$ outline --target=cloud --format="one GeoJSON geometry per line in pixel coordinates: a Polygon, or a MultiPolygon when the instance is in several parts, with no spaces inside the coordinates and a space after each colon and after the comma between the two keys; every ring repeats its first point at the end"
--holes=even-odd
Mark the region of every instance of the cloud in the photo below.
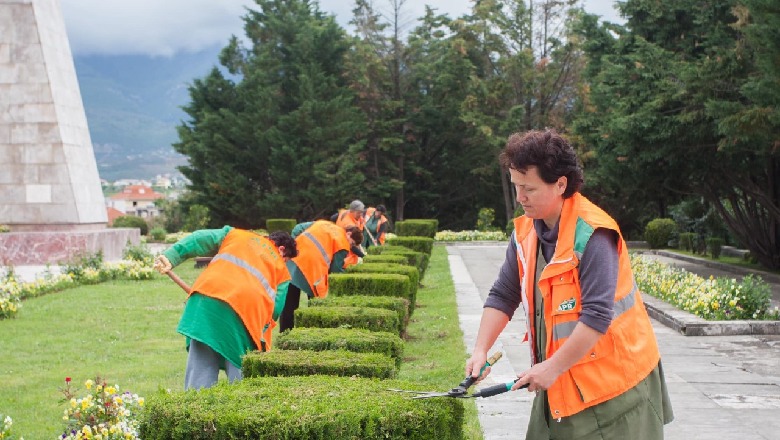
{"type": "MultiPolygon", "coordinates": [[[[180,52],[193,52],[226,44],[231,35],[243,36],[242,19],[246,12],[245,7],[258,8],[253,0],[60,0],[72,51],[76,55],[125,55],[138,54],[156,56],[170,56],[180,52]]],[[[426,4],[436,9],[439,14],[447,14],[453,18],[469,12],[473,4],[473,0],[406,0],[402,10],[402,22],[408,32],[416,25],[416,20],[424,14],[426,4]]],[[[352,15],[354,0],[319,0],[320,10],[328,14],[335,14],[340,25],[347,27],[352,15]]],[[[603,0],[584,0],[585,10],[601,15],[607,20],[622,22],[610,3],[603,0]]],[[[390,11],[390,0],[374,0],[375,7],[386,13],[390,11]]]]}
{"type": "Polygon", "coordinates": [[[217,45],[225,45],[232,34],[241,35],[245,6],[255,5],[251,0],[62,0],[61,4],[72,51],[76,55],[88,55],[92,54],[115,55],[142,54],[156,56],[170,56],[179,52],[192,52],[217,45]]]}

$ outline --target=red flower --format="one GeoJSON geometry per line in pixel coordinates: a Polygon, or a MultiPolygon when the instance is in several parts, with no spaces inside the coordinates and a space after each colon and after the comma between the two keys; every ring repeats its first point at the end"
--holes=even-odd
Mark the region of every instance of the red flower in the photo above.
{"type": "Polygon", "coordinates": [[[66,383],[72,382],[71,381],[71,377],[66,377],[65,379],[66,383]]]}

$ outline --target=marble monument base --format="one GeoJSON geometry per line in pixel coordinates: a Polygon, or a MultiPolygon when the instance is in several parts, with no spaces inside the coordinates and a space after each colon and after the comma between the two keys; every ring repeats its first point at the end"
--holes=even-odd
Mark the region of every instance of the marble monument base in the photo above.
{"type": "Polygon", "coordinates": [[[81,257],[91,256],[102,250],[104,261],[114,261],[121,260],[124,249],[129,245],[138,245],[140,241],[140,230],[136,228],[108,228],[104,229],[84,230],[81,229],[69,230],[26,231],[16,232],[0,233],[0,266],[45,265],[49,264],[54,265],[78,262],[81,257]]]}

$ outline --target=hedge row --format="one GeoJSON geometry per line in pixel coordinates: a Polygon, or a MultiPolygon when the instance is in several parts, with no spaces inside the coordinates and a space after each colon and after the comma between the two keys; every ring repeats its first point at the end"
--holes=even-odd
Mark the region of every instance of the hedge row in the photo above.
{"type": "Polygon", "coordinates": [[[434,238],[438,228],[438,220],[434,219],[409,219],[396,222],[394,226],[396,236],[420,236],[434,238]]]}
{"type": "Polygon", "coordinates": [[[269,234],[277,231],[281,231],[291,233],[293,229],[297,223],[296,219],[266,219],[266,229],[269,234]]]}
{"type": "Polygon", "coordinates": [[[462,403],[459,399],[409,399],[407,395],[386,390],[392,388],[420,390],[420,385],[407,381],[322,376],[249,378],[230,385],[226,384],[194,392],[161,393],[148,399],[141,421],[139,437],[148,440],[179,440],[202,439],[226,440],[245,439],[267,439],[306,440],[310,439],[385,440],[389,439],[408,440],[461,440],[464,411],[462,403]]]}
{"type": "Polygon", "coordinates": [[[418,268],[420,272],[420,278],[422,279],[430,258],[430,255],[422,252],[412,250],[405,246],[395,245],[388,245],[371,247],[368,248],[369,255],[400,255],[406,257],[408,264],[418,268]]]}
{"type": "Polygon", "coordinates": [[[357,295],[351,296],[320,298],[314,298],[309,300],[308,307],[352,307],[375,308],[386,309],[394,311],[398,314],[399,322],[401,323],[402,335],[405,334],[406,327],[409,319],[409,301],[405,298],[385,296],[378,296],[357,295]]]}
{"type": "Polygon", "coordinates": [[[308,307],[295,310],[295,319],[296,327],[340,328],[359,328],[374,331],[381,331],[392,332],[399,335],[403,333],[402,324],[399,319],[397,312],[385,309],[357,307],[308,307]]]}
{"type": "Polygon", "coordinates": [[[361,329],[327,328],[303,328],[297,327],[278,336],[274,342],[274,351],[278,349],[285,350],[311,350],[315,351],[336,350],[344,350],[361,353],[381,353],[394,359],[397,366],[399,367],[402,359],[404,342],[398,335],[388,332],[377,332],[361,329]]]}
{"type": "MultiPolygon", "coordinates": [[[[415,266],[414,264],[410,264],[408,258],[402,255],[386,254],[373,253],[369,252],[363,259],[363,264],[372,263],[401,264],[415,266]]],[[[372,249],[375,247],[371,247],[368,249],[372,249]]]]}
{"type": "Polygon", "coordinates": [[[242,373],[245,378],[252,377],[279,376],[306,376],[318,374],[324,374],[334,376],[352,376],[386,378],[394,378],[396,373],[396,360],[387,355],[373,352],[359,352],[343,350],[316,351],[310,350],[283,350],[276,349],[266,352],[255,351],[245,355],[242,361],[242,373]]]}
{"type": "Polygon", "coordinates": [[[399,237],[389,238],[386,240],[387,245],[398,246],[403,246],[415,251],[430,255],[432,251],[434,240],[433,238],[420,236],[397,236],[399,237]]]}
{"type": "Polygon", "coordinates": [[[399,274],[387,273],[389,274],[367,273],[341,273],[329,275],[329,294],[335,296],[352,296],[357,295],[402,297],[409,301],[409,314],[412,315],[414,311],[416,292],[417,286],[413,286],[408,276],[399,274]]]}

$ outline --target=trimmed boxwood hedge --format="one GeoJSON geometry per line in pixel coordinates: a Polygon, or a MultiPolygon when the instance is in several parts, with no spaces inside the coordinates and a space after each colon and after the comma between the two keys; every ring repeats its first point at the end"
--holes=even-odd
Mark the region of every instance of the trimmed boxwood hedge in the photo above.
{"type": "Polygon", "coordinates": [[[266,219],[266,229],[269,234],[273,232],[280,231],[291,233],[293,229],[297,223],[296,219],[266,219]]]}
{"type": "Polygon", "coordinates": [[[438,228],[438,220],[434,219],[408,219],[406,220],[396,222],[394,227],[396,236],[420,236],[434,238],[438,228]]]}
{"type": "MultiPolygon", "coordinates": [[[[278,336],[274,342],[274,350],[310,350],[314,351],[337,350],[344,350],[362,353],[379,353],[393,358],[398,367],[401,363],[403,352],[404,342],[398,335],[388,332],[377,332],[361,329],[323,328],[305,328],[297,327],[278,336]]],[[[377,298],[390,298],[388,297],[373,297],[377,298]]]]}
{"type": "MultiPolygon", "coordinates": [[[[409,259],[402,255],[385,254],[385,255],[377,253],[372,255],[370,252],[363,258],[363,263],[378,263],[401,264],[413,266],[415,265],[413,263],[409,263],[409,259]]],[[[374,247],[369,247],[370,250],[374,247]]]]}
{"type": "Polygon", "coordinates": [[[384,245],[386,246],[370,247],[368,250],[369,254],[392,255],[401,255],[406,257],[409,264],[417,267],[420,272],[420,278],[422,279],[430,259],[430,255],[422,252],[412,250],[406,246],[394,245],[384,245]]]}
{"type": "Polygon", "coordinates": [[[414,290],[408,275],[399,274],[369,273],[342,273],[329,275],[329,293],[335,296],[352,296],[356,295],[389,296],[406,298],[409,302],[409,315],[413,314],[415,306],[416,286],[414,290]]]}
{"type": "Polygon", "coordinates": [[[391,332],[401,335],[402,327],[397,312],[391,310],[365,307],[308,307],[295,310],[295,320],[296,326],[305,327],[336,328],[340,327],[365,329],[373,331],[382,331],[391,332]]]}
{"type": "Polygon", "coordinates": [[[242,361],[242,373],[244,377],[279,376],[300,376],[320,374],[336,376],[352,376],[386,378],[391,378],[395,377],[397,366],[396,361],[388,355],[372,352],[358,352],[343,350],[322,351],[304,350],[272,350],[268,352],[255,351],[246,354],[242,361]]]}
{"type": "Polygon", "coordinates": [[[318,376],[248,378],[233,384],[223,383],[215,387],[194,391],[167,393],[162,392],[147,397],[140,425],[140,438],[147,440],[225,440],[274,439],[297,440],[321,439],[368,440],[463,440],[464,403],[459,399],[410,399],[408,395],[386,390],[390,388],[421,390],[420,385],[410,381],[318,376]]]}
{"type": "Polygon", "coordinates": [[[422,252],[430,256],[434,243],[434,239],[429,237],[415,236],[398,236],[400,237],[388,238],[387,241],[387,245],[398,245],[403,246],[415,251],[422,252]]]}
{"type": "Polygon", "coordinates": [[[409,301],[405,298],[386,296],[376,296],[364,295],[346,296],[338,297],[332,295],[326,298],[313,298],[309,300],[308,307],[365,307],[386,309],[395,311],[398,315],[401,326],[401,335],[404,335],[408,324],[409,314],[409,301]]]}

